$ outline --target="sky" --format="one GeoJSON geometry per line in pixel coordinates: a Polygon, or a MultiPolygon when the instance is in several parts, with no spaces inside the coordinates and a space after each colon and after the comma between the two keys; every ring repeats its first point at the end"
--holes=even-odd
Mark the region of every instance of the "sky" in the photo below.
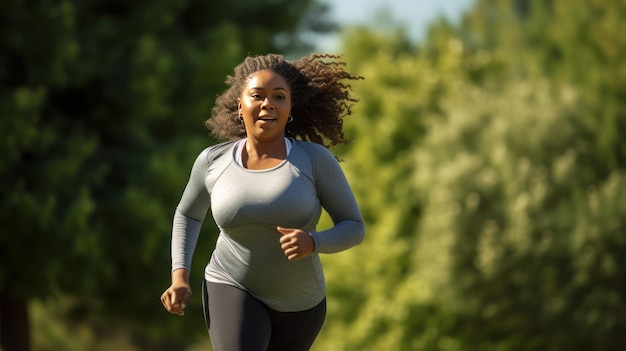
{"type": "MultiPolygon", "coordinates": [[[[319,0],[330,5],[330,17],[342,26],[348,26],[352,24],[377,26],[376,22],[380,12],[388,11],[393,24],[404,25],[410,37],[418,41],[424,38],[428,26],[434,21],[443,16],[452,21],[458,21],[463,13],[473,5],[476,0],[319,0]]],[[[321,37],[318,46],[330,50],[338,49],[339,38],[334,35],[321,37]]]]}

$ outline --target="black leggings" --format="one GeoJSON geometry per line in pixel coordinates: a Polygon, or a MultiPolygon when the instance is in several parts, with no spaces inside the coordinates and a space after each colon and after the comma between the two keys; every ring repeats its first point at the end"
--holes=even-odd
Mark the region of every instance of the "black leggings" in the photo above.
{"type": "Polygon", "coordinates": [[[298,312],[281,312],[271,309],[248,293],[236,287],[224,284],[205,282],[203,288],[203,310],[214,351],[277,351],[281,350],[290,351],[309,350],[323,325],[326,313],[326,299],[311,309],[298,312]]]}

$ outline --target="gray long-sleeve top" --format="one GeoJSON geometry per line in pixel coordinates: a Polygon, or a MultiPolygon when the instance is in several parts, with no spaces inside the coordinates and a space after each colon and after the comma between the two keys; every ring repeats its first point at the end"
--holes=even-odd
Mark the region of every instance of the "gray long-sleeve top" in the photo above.
{"type": "Polygon", "coordinates": [[[193,166],[190,178],[174,216],[172,239],[172,270],[183,268],[190,270],[191,260],[201,226],[209,207],[220,231],[214,252],[205,270],[205,277],[208,281],[233,285],[244,289],[275,310],[286,312],[306,310],[315,306],[325,297],[325,283],[319,253],[332,253],[342,251],[360,243],[364,236],[364,223],[355,198],[337,160],[325,147],[315,143],[293,140],[293,146],[285,161],[273,168],[265,170],[249,170],[239,165],[234,158],[234,142],[206,148],[198,157],[193,166]],[[293,261],[288,260],[280,247],[278,227],[299,228],[310,233],[315,243],[315,252],[308,257],[293,261]],[[334,224],[328,230],[316,231],[322,208],[330,215],[334,224]]]}

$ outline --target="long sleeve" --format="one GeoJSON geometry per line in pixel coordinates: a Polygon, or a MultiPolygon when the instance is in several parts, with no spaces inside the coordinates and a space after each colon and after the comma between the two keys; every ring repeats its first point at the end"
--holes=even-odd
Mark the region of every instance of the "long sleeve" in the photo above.
{"type": "Polygon", "coordinates": [[[311,233],[315,243],[315,252],[322,253],[333,253],[345,250],[361,243],[364,238],[365,232],[364,222],[356,200],[348,182],[337,160],[328,150],[324,148],[322,152],[317,152],[315,159],[315,176],[318,194],[323,207],[333,220],[334,226],[328,230],[311,233]]]}
{"type": "Polygon", "coordinates": [[[210,196],[205,183],[209,168],[209,164],[207,159],[210,148],[207,148],[201,152],[194,162],[189,179],[177,208],[183,215],[190,217],[199,221],[203,221],[210,205],[210,196]]]}
{"type": "Polygon", "coordinates": [[[179,269],[191,270],[191,263],[199,235],[202,224],[202,222],[186,216],[177,210],[174,215],[172,231],[171,251],[172,259],[172,271],[179,269]]]}
{"type": "Polygon", "coordinates": [[[205,149],[196,159],[192,168],[191,175],[175,212],[173,220],[171,245],[172,267],[172,271],[182,268],[190,271],[192,258],[196,246],[202,223],[210,205],[210,197],[205,185],[205,180],[208,170],[207,153],[208,149],[205,149]]]}

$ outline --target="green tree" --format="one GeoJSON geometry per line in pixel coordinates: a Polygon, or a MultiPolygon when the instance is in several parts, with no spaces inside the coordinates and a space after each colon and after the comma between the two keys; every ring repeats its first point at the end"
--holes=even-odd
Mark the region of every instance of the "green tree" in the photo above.
{"type": "MultiPolygon", "coordinates": [[[[6,351],[28,349],[27,304],[32,299],[66,294],[77,298],[65,312],[68,319],[92,318],[93,323],[106,317],[138,322],[132,329],[138,344],[149,349],[172,349],[191,342],[202,326],[201,320],[174,320],[159,310],[158,295],[167,285],[169,265],[169,235],[171,218],[196,153],[212,142],[203,132],[202,121],[209,115],[213,96],[223,88],[223,79],[247,53],[291,52],[312,47],[301,33],[327,31],[333,27],[325,18],[326,7],[313,0],[260,2],[249,0],[232,3],[209,1],[26,1],[10,0],[0,3],[0,178],[1,182],[0,223],[3,229],[0,235],[0,340],[6,351]],[[175,345],[154,341],[176,336],[175,345]]],[[[206,258],[211,246],[206,239],[198,251],[206,258]]],[[[106,331],[110,323],[101,322],[98,327],[106,331]]],[[[205,237],[215,232],[207,225],[205,237]]]]}
{"type": "MultiPolygon", "coordinates": [[[[326,329],[315,348],[321,350],[409,350],[415,336],[416,314],[426,318],[437,307],[431,302],[429,306],[420,305],[422,312],[408,304],[416,293],[423,296],[424,292],[415,292],[414,285],[421,286],[425,278],[416,279],[413,265],[417,228],[424,208],[412,175],[420,171],[421,166],[415,162],[414,156],[435,122],[444,118],[443,105],[445,99],[462,93],[464,72],[462,42],[448,35],[438,51],[433,48],[427,54],[426,50],[411,43],[403,30],[378,33],[362,28],[349,31],[344,39],[349,68],[367,79],[354,85],[355,94],[361,100],[354,108],[355,115],[345,120],[348,134],[355,138],[354,144],[345,150],[345,168],[359,200],[366,224],[366,241],[360,246],[343,254],[324,257],[329,285],[329,323],[333,328],[326,329]]],[[[440,31],[452,30],[443,22],[440,31]]]]}
{"type": "Polygon", "coordinates": [[[345,166],[365,215],[367,235],[363,245],[343,254],[325,258],[329,285],[329,319],[334,327],[325,330],[317,346],[321,350],[614,350],[623,346],[626,311],[625,288],[622,273],[626,268],[625,174],[626,145],[619,132],[626,130],[625,85],[623,64],[625,3],[617,1],[479,1],[458,28],[443,21],[432,25],[427,41],[420,45],[406,45],[401,33],[378,34],[358,28],[347,35],[344,46],[351,69],[367,78],[354,88],[361,101],[346,124],[356,141],[345,153],[345,166]]]}

